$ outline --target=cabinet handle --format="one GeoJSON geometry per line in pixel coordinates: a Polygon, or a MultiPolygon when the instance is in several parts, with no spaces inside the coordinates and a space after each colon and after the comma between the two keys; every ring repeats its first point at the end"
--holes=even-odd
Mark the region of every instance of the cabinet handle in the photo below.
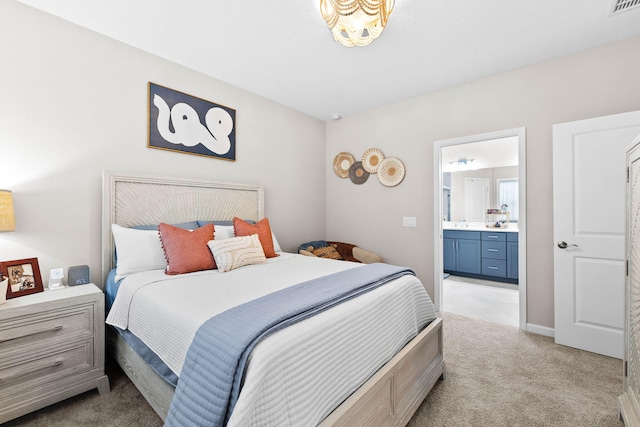
{"type": "Polygon", "coordinates": [[[18,378],[24,376],[40,371],[59,366],[63,365],[63,360],[57,360],[52,363],[48,363],[42,366],[33,369],[29,371],[21,372],[15,375],[0,378],[0,383],[18,378]]]}
{"type": "Polygon", "coordinates": [[[498,236],[496,235],[488,235],[486,236],[487,238],[498,239],[498,236]]]}
{"type": "Polygon", "coordinates": [[[499,250],[497,249],[488,249],[489,252],[499,252],[499,250]]]}
{"type": "Polygon", "coordinates": [[[494,270],[498,270],[500,268],[492,266],[489,266],[486,268],[494,270]]]}
{"type": "Polygon", "coordinates": [[[0,340],[0,343],[3,343],[18,339],[25,338],[31,336],[49,332],[55,332],[59,331],[63,329],[63,326],[59,325],[52,328],[44,330],[34,332],[4,340],[0,340]]]}

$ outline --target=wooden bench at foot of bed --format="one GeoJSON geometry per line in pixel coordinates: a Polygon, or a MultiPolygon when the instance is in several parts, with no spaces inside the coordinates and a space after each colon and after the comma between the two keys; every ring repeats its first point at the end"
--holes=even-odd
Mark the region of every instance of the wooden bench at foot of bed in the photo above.
{"type": "Polygon", "coordinates": [[[442,350],[442,318],[437,318],[408,344],[352,395],[329,415],[320,425],[320,427],[336,426],[405,426],[421,404],[438,379],[444,379],[445,367],[442,350]]]}

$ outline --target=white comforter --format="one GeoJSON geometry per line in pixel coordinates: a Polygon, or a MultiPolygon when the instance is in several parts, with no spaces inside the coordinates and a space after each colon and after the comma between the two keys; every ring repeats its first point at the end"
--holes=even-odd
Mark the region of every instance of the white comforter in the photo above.
{"type": "MultiPolygon", "coordinates": [[[[435,318],[435,310],[421,283],[415,276],[405,276],[391,283],[276,333],[265,339],[254,349],[246,372],[244,385],[229,425],[316,425],[397,352],[431,320],[435,318]]],[[[211,317],[227,309],[271,292],[314,278],[351,268],[358,268],[361,264],[316,258],[284,253],[262,265],[249,266],[221,274],[216,270],[169,277],[160,270],[139,273],[124,279],[106,322],[130,331],[147,344],[175,373],[180,374],[188,348],[198,327],[211,317]]]]}

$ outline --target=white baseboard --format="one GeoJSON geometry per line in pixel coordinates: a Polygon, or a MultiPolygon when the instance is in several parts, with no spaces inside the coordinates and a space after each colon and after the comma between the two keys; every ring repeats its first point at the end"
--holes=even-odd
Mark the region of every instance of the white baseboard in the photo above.
{"type": "Polygon", "coordinates": [[[554,338],[555,336],[555,329],[538,325],[528,323],[526,326],[527,333],[528,332],[534,333],[554,338]]]}

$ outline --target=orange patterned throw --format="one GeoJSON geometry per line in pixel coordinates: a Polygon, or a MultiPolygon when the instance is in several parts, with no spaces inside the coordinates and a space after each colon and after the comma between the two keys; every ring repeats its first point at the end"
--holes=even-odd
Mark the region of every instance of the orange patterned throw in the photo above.
{"type": "Polygon", "coordinates": [[[184,229],[167,224],[162,223],[157,226],[167,262],[166,274],[172,275],[204,270],[208,270],[216,268],[215,260],[208,247],[207,243],[214,238],[214,224],[208,224],[192,231],[184,229]]]}
{"type": "Polygon", "coordinates": [[[312,253],[318,257],[328,258],[332,259],[341,260],[343,259],[339,252],[332,246],[327,246],[312,250],[312,253]]]}
{"type": "Polygon", "coordinates": [[[275,251],[269,222],[267,217],[253,224],[251,224],[237,217],[233,219],[233,224],[236,237],[247,236],[254,234],[258,234],[260,242],[262,246],[266,258],[270,258],[278,256],[275,251]]]}

